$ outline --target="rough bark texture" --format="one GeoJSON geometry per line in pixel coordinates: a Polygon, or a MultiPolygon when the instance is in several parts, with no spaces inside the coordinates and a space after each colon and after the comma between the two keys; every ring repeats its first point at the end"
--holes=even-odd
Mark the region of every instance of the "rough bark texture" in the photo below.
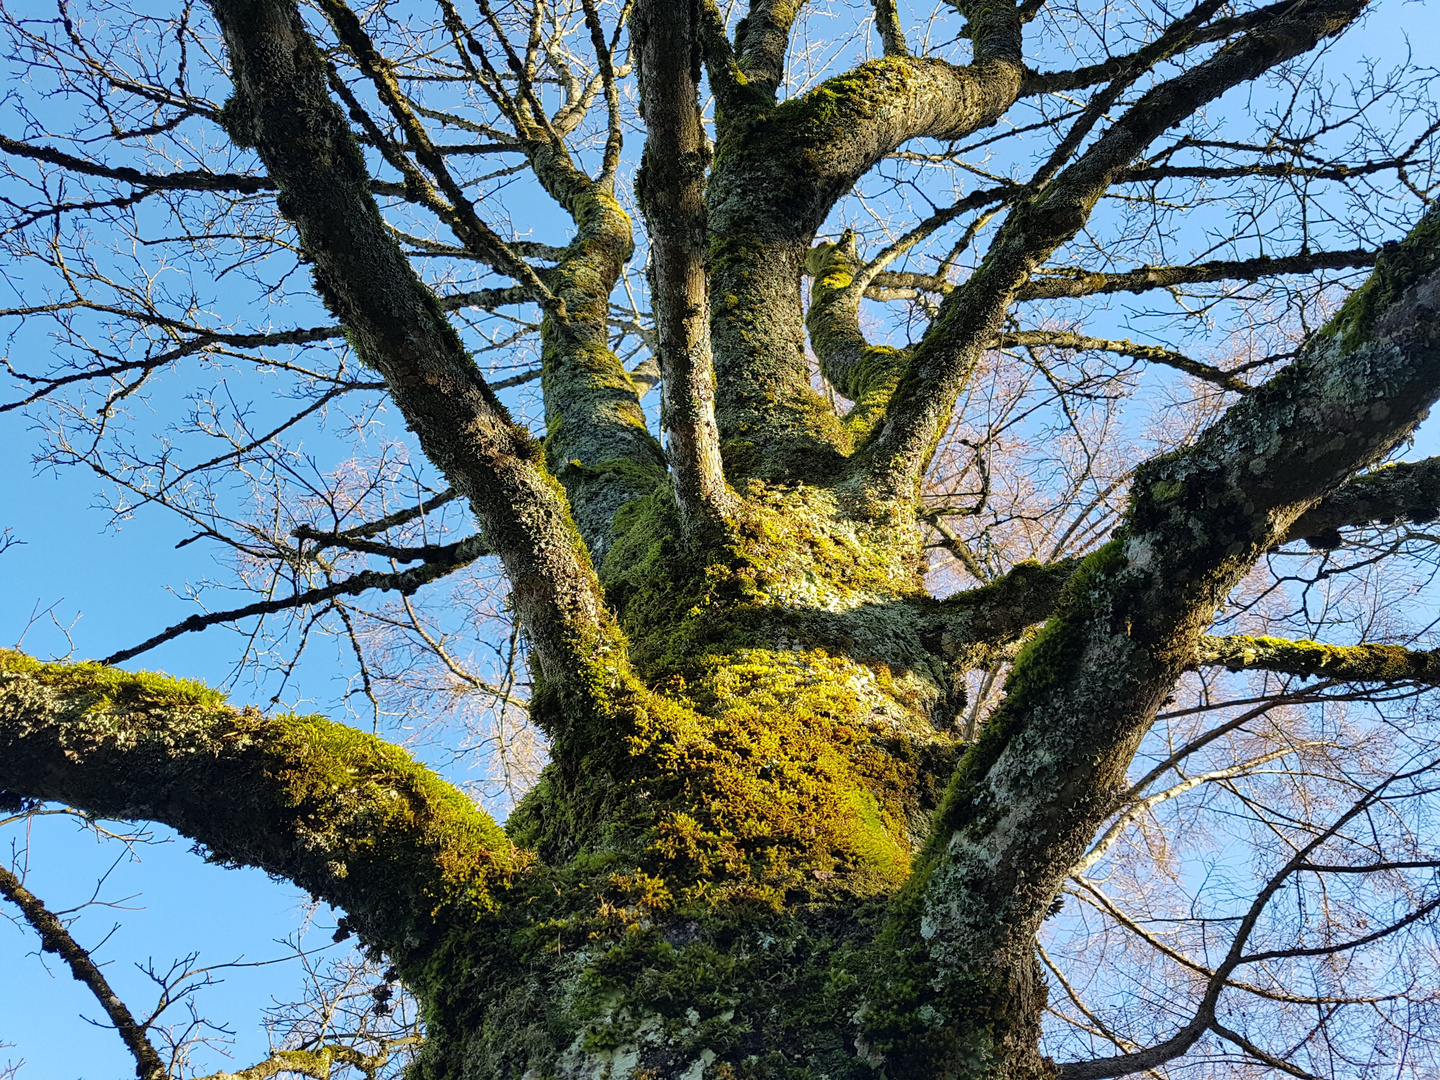
{"type": "MultiPolygon", "coordinates": [[[[552,762],[503,830],[394,747],[317,717],[261,717],[194,685],[92,665],[45,665],[0,652],[0,788],[116,817],[162,820],[201,842],[214,860],[260,866],[342,906],[368,945],[388,953],[424,1005],[428,1037],[415,1077],[843,1078],[1037,1080],[1057,1072],[1037,1047],[1046,990],[1034,957],[1036,932],[1067,874],[1110,814],[1135,748],[1180,674],[1203,662],[1351,679],[1436,681],[1430,654],[1203,636],[1219,603],[1269,548],[1366,522],[1434,516],[1440,488],[1431,464],[1365,471],[1408,435],[1440,390],[1440,217],[1432,211],[1289,368],[1236,404],[1190,448],[1141,467],[1124,524],[1086,561],[1020,566],[996,582],[942,601],[928,596],[917,486],[966,381],[1042,262],[1083,228],[1094,205],[1157,136],[1208,101],[1317,45],[1355,20],[1361,0],[1302,0],[1279,7],[1181,74],[1155,86],[1013,210],[977,272],[947,295],[925,339],[906,350],[870,345],[861,333],[854,238],[813,246],[828,213],[868,169],[911,138],[955,139],[995,122],[1022,92],[1020,8],[966,5],[975,61],[966,67],[909,54],[893,3],[876,3],[885,56],[777,102],[795,3],[757,0],[731,42],[710,5],[637,4],[633,31],[648,144],[638,194],[650,225],[667,448],[647,433],[635,386],[607,344],[607,303],[634,241],[613,187],[613,159],[592,179],[535,120],[524,153],[576,229],[551,271],[514,277],[544,307],[545,443],[513,423],[381,219],[360,149],[327,83],[324,60],[292,2],[212,0],[235,73],[226,130],[258,154],[313,267],[316,288],[438,468],[475,511],[488,548],[502,558],[535,665],[534,713],[552,738],[552,762]],[[1004,704],[971,746],[956,732],[965,671],[1016,654],[1004,704]],[[842,418],[810,384],[800,286],[814,275],[807,329],[825,379],[857,406],[842,418]],[[711,164],[697,99],[702,51],[719,112],[711,164]]],[[[385,99],[385,74],[342,4],[325,10],[385,99]]],[[[1204,41],[1213,3],[1175,25],[1147,63],[1204,41]]],[[[495,238],[457,211],[456,234],[501,266],[495,238]]],[[[1096,1077],[1151,1065],[1137,1058],[1097,1066],[1096,1077]]]]}

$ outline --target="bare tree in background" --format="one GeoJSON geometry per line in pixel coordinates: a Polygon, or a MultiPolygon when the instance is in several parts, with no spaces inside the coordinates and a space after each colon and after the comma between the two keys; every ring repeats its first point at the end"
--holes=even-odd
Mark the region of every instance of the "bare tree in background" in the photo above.
{"type": "MultiPolygon", "coordinates": [[[[47,799],[97,819],[164,821],[228,864],[258,866],[343,909],[372,966],[315,973],[307,1003],[278,1010],[272,1056],[233,1075],[477,1077],[800,1077],[1433,1076],[1440,1066],[1437,660],[1424,614],[1436,553],[1440,463],[1396,461],[1440,389],[1440,221],[1433,210],[1440,125],[1432,68],[1355,57],[1364,0],[1231,4],[949,3],[942,7],[549,1],[412,4],[214,0],[161,12],[115,4],[3,9],[12,84],[0,123],[11,348],[6,408],[37,420],[44,464],[93,469],[118,516],[164,509],[218,553],[216,578],[190,584],[198,613],[95,664],[0,654],[0,787],[21,814],[47,799]],[[238,665],[281,689],[315,637],[337,638],[352,655],[346,722],[233,707],[215,690],[114,666],[209,626],[239,633],[238,665]],[[395,744],[408,739],[482,768],[479,795],[521,794],[504,827],[395,744]]],[[[185,1040],[119,1002],[60,921],[10,872],[5,895],[102,1004],[145,1078],[191,1075],[185,1040]]]]}

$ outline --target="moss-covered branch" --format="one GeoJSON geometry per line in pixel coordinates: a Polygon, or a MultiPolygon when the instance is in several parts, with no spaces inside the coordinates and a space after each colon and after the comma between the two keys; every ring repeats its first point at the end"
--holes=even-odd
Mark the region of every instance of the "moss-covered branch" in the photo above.
{"type": "Polygon", "coordinates": [[[1221,665],[1232,671],[1258,670],[1343,681],[1372,682],[1412,681],[1428,684],[1440,684],[1440,652],[1408,649],[1401,646],[1370,644],[1339,646],[1307,640],[1292,640],[1262,636],[1202,637],[1197,651],[1196,666],[1221,665]]]}
{"type": "Polygon", "coordinates": [[[1435,519],[1440,508],[1440,456],[1421,461],[1394,463],[1350,479],[1301,516],[1290,528],[1286,540],[1306,539],[1318,548],[1338,546],[1340,527],[1390,523],[1402,520],[1428,522],[1435,519]]]}
{"type": "MultiPolygon", "coordinates": [[[[800,283],[809,245],[830,211],[866,172],[902,143],[920,137],[955,139],[995,121],[1013,103],[1019,87],[1018,21],[1002,18],[1004,5],[997,5],[995,25],[1013,26],[1014,49],[999,48],[1004,34],[995,35],[993,54],[977,54],[977,63],[963,67],[933,58],[892,55],[869,62],[780,104],[745,82],[720,99],[715,163],[707,189],[710,241],[712,338],[717,376],[717,419],[722,441],[753,456],[762,467],[747,469],[736,451],[727,456],[727,465],[777,476],[822,473],[844,455],[849,441],[828,404],[811,390],[801,318],[800,283]]],[[[719,65],[711,55],[712,84],[719,65]]]]}
{"type": "MultiPolygon", "coordinates": [[[[895,1008],[876,1012],[876,1034],[910,1060],[955,1063],[986,1055],[1022,1063],[1011,1075],[1040,1075],[1046,1066],[1032,1057],[1043,1003],[1033,959],[1034,936],[1066,876],[1115,804],[1135,749],[1182,672],[1195,662],[1202,634],[1231,591],[1301,514],[1345,478],[1379,460],[1409,436],[1440,392],[1440,211],[1432,208],[1405,240],[1386,252],[1372,277],[1281,374],[1242,399],[1190,447],[1137,469],[1128,513],[1115,537],[1071,576],[1046,627],[1015,661],[1005,700],[956,772],[914,887],[900,907],[891,946],[899,958],[882,980],[895,1008]],[[942,1018],[936,1025],[905,1021],[926,1005],[942,1018]]],[[[1315,5],[1320,30],[1354,17],[1331,5],[1315,5]]]]}
{"type": "Polygon", "coordinates": [[[783,80],[791,29],[805,0],[750,0],[747,13],[736,28],[735,51],[739,67],[752,91],[773,96],[783,80]]]}
{"type": "Polygon", "coordinates": [[[348,1066],[357,1070],[369,1080],[373,1080],[390,1061],[392,1050],[418,1041],[414,1036],[387,1041],[378,1053],[368,1054],[349,1045],[339,1043],[322,1045],[313,1049],[279,1050],[255,1065],[234,1072],[222,1071],[196,1080],[266,1080],[282,1074],[300,1076],[317,1080],[330,1080],[337,1067],[348,1066]]]}
{"type": "Polygon", "coordinates": [[[1081,559],[1067,559],[1052,564],[1022,563],[990,583],[936,602],[936,617],[941,639],[937,650],[952,660],[960,658],[974,650],[1002,648],[1019,640],[1027,630],[1045,621],[1053,612],[1066,583],[1079,567],[1081,559]]]}
{"type": "Polygon", "coordinates": [[[214,861],[259,867],[341,907],[366,941],[402,961],[418,958],[446,928],[484,914],[527,859],[471,800],[398,748],[357,730],[314,716],[269,716],[228,706],[221,694],[196,683],[87,663],[45,665],[19,653],[0,651],[0,791],[65,802],[100,817],[160,821],[201,843],[214,861]]]}
{"type": "Polygon", "coordinates": [[[882,42],[883,54],[887,56],[906,56],[910,54],[906,41],[902,23],[894,0],[873,0],[876,30],[882,42]]]}
{"type": "Polygon", "coordinates": [[[844,420],[853,437],[862,437],[881,415],[903,369],[905,355],[901,349],[867,343],[859,325],[859,302],[864,290],[853,287],[863,268],[857,252],[854,233],[847,229],[837,244],[823,243],[810,250],[805,269],[813,277],[810,306],[806,315],[806,325],[824,377],[841,394],[856,403],[844,420]]]}
{"type": "Polygon", "coordinates": [[[633,249],[632,224],[606,184],[575,182],[567,204],[577,234],[547,278],[567,307],[564,322],[548,317],[542,323],[542,382],[547,430],[545,446],[548,465],[565,486],[577,525],[595,564],[599,565],[609,547],[615,513],[628,502],[649,493],[666,478],[666,459],[660,444],[648,430],[638,389],[608,343],[608,300],[633,249]]]}

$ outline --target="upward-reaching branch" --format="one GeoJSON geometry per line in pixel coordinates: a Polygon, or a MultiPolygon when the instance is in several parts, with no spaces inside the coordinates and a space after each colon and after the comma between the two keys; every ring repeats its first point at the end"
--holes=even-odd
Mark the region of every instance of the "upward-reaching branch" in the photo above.
{"type": "Polygon", "coordinates": [[[1033,197],[1013,210],[975,275],[947,296],[895,392],[886,421],[869,452],[870,488],[880,500],[913,500],[919,479],[960,392],[1019,293],[1037,267],[1083,227],[1098,200],[1157,136],[1219,95],[1312,48],[1349,25],[1363,9],[1365,0],[1307,0],[1291,6],[1255,31],[1219,50],[1214,56],[1190,70],[1151,89],[1071,165],[1033,197]]]}
{"type": "Polygon", "coordinates": [[[651,237],[651,274],[663,398],[662,417],[676,498],[688,527],[722,521],[731,501],[723,473],[715,415],[715,381],[709,338],[705,177],[710,155],[699,104],[700,32],[693,7],[639,0],[630,24],[638,65],[641,110],[648,131],[637,192],[651,237]]]}
{"type": "Polygon", "coordinates": [[[255,148],[280,192],[278,206],[297,228],[322,298],[341,320],[361,358],[381,373],[392,397],[428,457],[469,500],[481,523],[486,543],[501,557],[513,585],[515,607],[532,641],[538,674],[559,698],[549,717],[556,730],[602,722],[607,711],[599,696],[625,661],[617,633],[563,497],[543,463],[541,449],[528,432],[514,423],[485,382],[432,292],[421,282],[385,226],[369,190],[365,162],[327,90],[325,64],[292,1],[213,0],[232,62],[235,93],[226,110],[231,136],[255,148]]]}
{"type": "MultiPolygon", "coordinates": [[[[731,69],[727,52],[710,32],[706,51],[718,103],[716,163],[707,188],[711,250],[712,336],[717,374],[717,420],[722,440],[742,442],[768,456],[774,473],[824,470],[849,444],[830,408],[810,388],[800,313],[800,280],[811,241],[831,210],[871,168],[900,145],[914,138],[955,139],[996,121],[1016,100],[1022,74],[1019,19],[1013,6],[998,4],[976,16],[977,48],[973,65],[956,65],[937,58],[893,54],[871,61],[780,104],[731,69]]],[[[762,32],[746,25],[742,33],[741,68],[752,37],[762,32]]]]}
{"type": "MultiPolygon", "coordinates": [[[[911,909],[946,1002],[984,987],[1011,1012],[1035,1011],[1027,958],[1045,911],[1122,789],[1133,752],[1182,671],[1201,654],[1201,634],[1226,596],[1265,551],[1288,535],[1296,519],[1348,476],[1378,459],[1408,436],[1440,392],[1440,210],[1432,209],[1288,369],[1236,405],[1191,447],[1137,469],[1128,515],[1113,540],[1089,559],[1069,582],[1046,628],[1016,661],[1004,704],[958,771],[932,841],[923,901],[911,909]]],[[[1387,654],[1359,652],[1346,669],[1358,675],[1429,671],[1412,656],[1386,667],[1387,654]]]]}

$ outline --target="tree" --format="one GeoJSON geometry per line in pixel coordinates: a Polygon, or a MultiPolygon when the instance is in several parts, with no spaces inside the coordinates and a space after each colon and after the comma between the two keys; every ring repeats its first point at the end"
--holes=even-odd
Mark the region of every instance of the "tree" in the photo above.
{"type": "MultiPolygon", "coordinates": [[[[13,807],[57,800],[97,818],[167,822],[210,856],[286,878],[346,911],[346,923],[422,1003],[419,1076],[1101,1078],[1194,1063],[1213,1071],[1323,1076],[1434,1070],[1435,726],[1423,694],[1440,665],[1368,590],[1422,573],[1440,489],[1434,461],[1387,465],[1440,394],[1440,218],[1426,210],[1435,171],[1437,112],[1426,72],[1371,64],[1334,85],[1316,60],[1364,15],[1364,0],[1201,1],[1179,14],[1076,2],[956,3],[927,14],[880,0],[827,43],[797,3],[754,0],[738,21],[712,3],[433,5],[217,0],[169,15],[64,5],[49,20],[6,13],[11,64],[23,65],[35,96],[10,98],[5,208],[23,327],[50,320],[55,364],[10,361],[17,397],[47,427],[44,460],[95,468],[116,494],[116,510],[157,503],[180,513],[263,599],[194,617],[100,664],[0,655],[0,785],[13,807]],[[115,666],[174,636],[218,624],[290,613],[275,646],[329,626],[355,648],[356,677],[378,724],[399,707],[465,699],[503,720],[523,708],[549,755],[503,827],[401,748],[342,722],[238,707],[199,685],[115,666]],[[1104,298],[1167,289],[1172,342],[1121,340],[1104,298]],[[180,371],[245,371],[284,389],[250,414],[212,384],[181,405],[166,381],[180,371]],[[456,653],[458,622],[514,617],[494,679],[456,653]],[[325,417],[361,450],[327,471],[286,440],[325,417]],[[170,426],[153,457],[125,411],[149,393],[170,426]],[[454,574],[498,564],[509,585],[503,610],[454,574]],[[644,282],[635,261],[626,149],[643,144],[632,187],[643,227],[644,282]],[[1121,405],[1173,395],[1148,437],[1121,405]],[[542,439],[516,414],[539,379],[542,439]],[[1369,275],[1341,303],[1328,270],[1369,275]],[[658,380],[660,439],[650,429],[642,399],[658,380]],[[1085,62],[1045,71],[1029,64],[1066,54],[1085,62]]],[[[243,1076],[380,1068],[349,1044],[274,1057],[243,1076]]],[[[166,1075],[144,1028],[117,1003],[111,1015],[146,1078],[166,1075]]],[[[17,878],[5,892],[47,940],[68,947],[17,878]]]]}

